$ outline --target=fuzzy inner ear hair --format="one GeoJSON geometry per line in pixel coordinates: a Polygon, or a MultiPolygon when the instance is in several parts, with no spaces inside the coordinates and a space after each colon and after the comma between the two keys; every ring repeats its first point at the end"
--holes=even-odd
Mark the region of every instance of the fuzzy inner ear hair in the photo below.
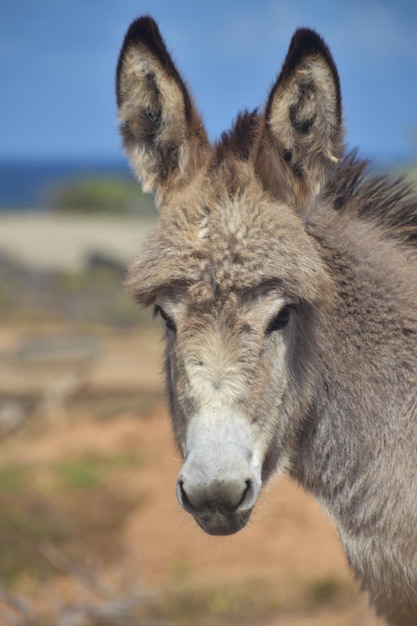
{"type": "MultiPolygon", "coordinates": [[[[332,78],[336,101],[336,107],[338,115],[338,122],[341,123],[341,94],[339,77],[336,65],[328,47],[322,38],[313,30],[305,28],[301,28],[296,31],[291,40],[288,52],[279,75],[275,84],[271,91],[268,101],[267,108],[267,114],[272,101],[275,90],[279,85],[283,86],[292,79],[297,68],[302,72],[303,62],[307,59],[322,59],[329,69],[332,78]]],[[[308,74],[305,68],[303,73],[308,74]]]]}
{"type": "Polygon", "coordinates": [[[191,105],[187,89],[167,50],[166,46],[156,23],[151,17],[146,16],[133,21],[126,34],[121,50],[118,61],[116,75],[116,90],[117,104],[120,108],[123,102],[123,67],[125,59],[132,47],[136,47],[139,55],[140,48],[146,48],[150,54],[157,60],[168,76],[171,76],[181,88],[184,98],[185,104],[191,105]]]}
{"type": "Polygon", "coordinates": [[[208,140],[202,123],[197,113],[187,88],[169,54],[155,22],[150,17],[144,17],[134,21],[128,30],[122,47],[117,66],[116,86],[121,136],[134,171],[140,180],[144,191],[152,191],[156,193],[157,202],[166,192],[184,184],[192,178],[204,159],[204,153],[208,147],[208,140]]]}
{"type": "Polygon", "coordinates": [[[263,128],[256,158],[258,172],[265,185],[275,194],[282,195],[302,213],[307,213],[312,205],[312,199],[318,195],[328,179],[344,148],[343,140],[341,96],[338,72],[328,47],[317,33],[308,29],[299,29],[294,35],[281,71],[269,95],[263,117],[263,128]]]}

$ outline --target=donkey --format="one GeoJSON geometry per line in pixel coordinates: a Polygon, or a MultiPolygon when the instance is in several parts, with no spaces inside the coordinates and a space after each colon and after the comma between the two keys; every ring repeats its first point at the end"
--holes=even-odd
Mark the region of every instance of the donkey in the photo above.
{"type": "Polygon", "coordinates": [[[145,191],[154,191],[161,219],[126,276],[127,289],[139,303],[153,308],[166,324],[166,377],[175,439],[184,461],[176,486],[179,503],[207,533],[225,536],[245,527],[262,487],[274,471],[288,474],[321,502],[336,526],[349,563],[377,611],[393,626],[417,626],[417,200],[403,181],[367,175],[366,164],[353,153],[346,154],[343,139],[341,96],[337,70],[329,49],[317,33],[307,29],[296,30],[279,75],[268,96],[264,110],[241,113],[232,129],[212,146],[184,82],[169,55],[154,20],[146,16],[133,22],[125,37],[117,66],[117,96],[121,135],[132,166],[145,191]]]}

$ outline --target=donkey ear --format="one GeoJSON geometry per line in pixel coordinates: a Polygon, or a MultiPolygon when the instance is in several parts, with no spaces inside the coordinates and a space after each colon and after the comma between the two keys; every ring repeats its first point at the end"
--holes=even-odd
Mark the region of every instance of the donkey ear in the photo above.
{"type": "Polygon", "coordinates": [[[299,28],[293,36],[287,56],[278,78],[270,93],[264,113],[262,129],[256,155],[256,169],[265,186],[277,195],[283,195],[286,200],[293,202],[301,213],[307,211],[329,177],[343,151],[343,138],[340,84],[337,70],[329,50],[324,42],[313,30],[299,28]]]}
{"type": "Polygon", "coordinates": [[[127,32],[118,60],[116,85],[118,112],[121,136],[132,166],[141,182],[144,191],[152,191],[158,194],[190,180],[201,164],[208,147],[207,135],[195,109],[188,91],[175,66],[166,48],[155,22],[150,17],[143,17],[133,22],[127,32]]]}

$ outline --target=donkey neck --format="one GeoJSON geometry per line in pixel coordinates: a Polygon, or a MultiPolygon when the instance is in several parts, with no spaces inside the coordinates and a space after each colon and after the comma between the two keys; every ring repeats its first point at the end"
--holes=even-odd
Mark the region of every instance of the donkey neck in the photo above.
{"type": "Polygon", "coordinates": [[[335,294],[332,311],[322,310],[318,315],[317,342],[317,365],[315,395],[295,452],[292,474],[303,486],[318,497],[335,518],[360,519],[362,525],[375,528],[375,516],[382,515],[381,508],[387,504],[372,497],[373,507],[369,505],[369,494],[379,482],[382,490],[387,476],[387,454],[391,458],[395,471],[400,474],[406,464],[400,439],[417,438],[417,408],[413,399],[417,382],[417,348],[410,348],[410,334],[417,333],[417,308],[415,302],[416,285],[410,279],[409,264],[414,262],[411,252],[401,249],[370,224],[357,221],[344,222],[335,218],[330,226],[328,218],[309,226],[310,232],[318,244],[321,256],[334,280],[335,294]],[[361,509],[360,515],[352,516],[352,507],[361,509]],[[390,266],[389,272],[384,264],[388,258],[390,266]]]}

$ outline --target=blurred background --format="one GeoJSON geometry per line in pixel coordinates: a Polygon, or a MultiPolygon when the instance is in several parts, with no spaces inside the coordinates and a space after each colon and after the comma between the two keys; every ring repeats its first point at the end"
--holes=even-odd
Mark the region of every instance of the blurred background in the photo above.
{"type": "Polygon", "coordinates": [[[316,504],[284,479],[269,487],[249,529],[236,538],[216,539],[204,536],[177,506],[174,491],[179,459],[173,446],[162,385],[160,328],[147,312],[138,310],[123,292],[123,275],[156,218],[152,197],[143,195],[124,160],[117,131],[114,80],[118,52],[130,21],[146,13],[156,18],[171,53],[194,95],[212,140],[229,127],[239,110],[262,105],[282,63],[295,28],[311,26],[323,36],[333,52],[341,77],[348,147],[359,147],[361,156],[372,159],[372,167],[417,179],[417,4],[412,0],[351,0],[343,4],[327,0],[229,0],[225,2],[102,0],[16,0],[2,3],[0,25],[0,471],[0,624],[30,625],[245,624],[264,626],[375,626],[379,623],[354,585],[330,522],[316,504]]]}

